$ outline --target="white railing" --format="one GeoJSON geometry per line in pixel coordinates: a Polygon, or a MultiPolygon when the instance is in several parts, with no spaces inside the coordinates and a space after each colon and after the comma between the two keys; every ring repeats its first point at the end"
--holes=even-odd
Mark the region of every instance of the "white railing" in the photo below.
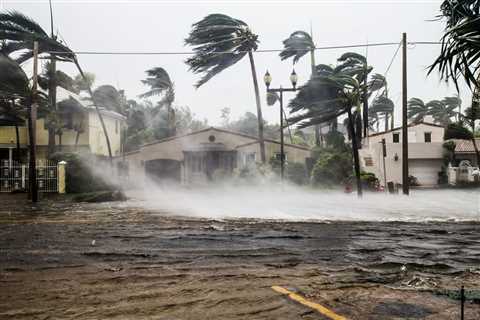
{"type": "MultiPolygon", "coordinates": [[[[28,191],[29,187],[29,164],[15,161],[5,160],[0,160],[0,192],[28,191]]],[[[36,172],[37,184],[39,192],[45,192],[54,193],[58,192],[58,165],[56,161],[46,160],[38,160],[36,167],[36,172]]]]}

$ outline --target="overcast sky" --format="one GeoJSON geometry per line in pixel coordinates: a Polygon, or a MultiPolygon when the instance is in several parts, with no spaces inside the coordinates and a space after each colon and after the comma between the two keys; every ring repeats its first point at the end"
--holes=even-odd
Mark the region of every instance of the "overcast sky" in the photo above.
{"type": "MultiPolygon", "coordinates": [[[[124,51],[187,52],[192,49],[184,46],[184,41],[193,23],[212,13],[224,13],[246,22],[259,37],[260,43],[259,49],[281,49],[283,40],[296,30],[309,31],[312,24],[314,40],[318,47],[327,46],[400,41],[402,32],[407,32],[409,41],[438,41],[442,34],[443,22],[433,21],[438,13],[440,1],[400,1],[377,0],[323,1],[144,1],[70,1],[53,1],[55,29],[70,48],[76,51],[124,51]]],[[[176,105],[189,106],[200,119],[207,118],[212,125],[220,123],[220,110],[225,107],[232,108],[232,117],[236,118],[247,111],[256,112],[249,62],[247,57],[215,77],[198,90],[192,86],[200,77],[191,73],[184,62],[186,55],[143,55],[139,56],[115,55],[80,55],[79,59],[84,69],[96,75],[96,85],[111,84],[126,91],[128,98],[134,98],[147,89],[139,81],[145,77],[144,70],[159,66],[167,70],[176,86],[176,105]]],[[[456,93],[455,87],[441,82],[436,74],[427,77],[426,69],[439,52],[439,46],[417,46],[408,49],[408,95],[426,100],[439,99],[456,93]]],[[[292,61],[281,62],[277,53],[256,53],[255,57],[265,118],[268,122],[278,122],[278,106],[270,107],[265,105],[265,89],[262,78],[267,68],[273,76],[272,86],[288,86],[292,61]]],[[[16,9],[38,21],[49,33],[49,12],[48,1],[0,0],[0,6],[7,10],[16,9]]],[[[396,105],[396,122],[400,121],[401,85],[401,57],[400,52],[387,76],[391,97],[396,105]]],[[[375,72],[384,73],[394,54],[396,46],[383,47],[369,47],[368,60],[375,72]]],[[[318,50],[316,54],[316,63],[335,64],[336,58],[347,50],[318,50]]],[[[307,56],[295,66],[301,84],[310,76],[309,58],[307,56]]],[[[464,88],[461,95],[465,106],[469,105],[470,93],[464,88]]],[[[61,68],[74,74],[74,69],[64,63],[61,68]]],[[[366,54],[365,48],[348,50],[366,54]]]]}

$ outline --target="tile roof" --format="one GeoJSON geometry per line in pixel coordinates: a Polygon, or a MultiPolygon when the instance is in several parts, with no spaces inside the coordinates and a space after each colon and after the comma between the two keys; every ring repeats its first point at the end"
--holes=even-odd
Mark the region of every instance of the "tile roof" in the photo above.
{"type": "MultiPolygon", "coordinates": [[[[455,145],[456,143],[455,152],[458,153],[474,153],[475,151],[473,144],[471,140],[466,140],[454,139],[455,145]]],[[[476,142],[477,147],[480,151],[480,138],[476,138],[475,140],[476,142]]]]}

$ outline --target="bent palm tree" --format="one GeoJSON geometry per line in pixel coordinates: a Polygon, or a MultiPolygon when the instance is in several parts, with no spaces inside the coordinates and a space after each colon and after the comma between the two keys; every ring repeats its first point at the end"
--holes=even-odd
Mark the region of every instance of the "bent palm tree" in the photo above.
{"type": "MultiPolygon", "coordinates": [[[[295,31],[288,38],[283,41],[284,48],[279,54],[281,60],[285,60],[293,57],[293,64],[297,63],[304,55],[310,52],[311,66],[311,75],[313,76],[316,67],[315,62],[315,45],[311,36],[311,35],[304,31],[295,31]]],[[[315,145],[320,146],[320,126],[316,124],[315,129],[315,145]]],[[[337,121],[336,119],[333,121],[337,121]]]]}
{"type": "Polygon", "coordinates": [[[167,112],[168,136],[172,136],[176,134],[175,121],[175,112],[172,107],[173,102],[175,99],[175,93],[174,84],[171,80],[166,70],[160,67],[155,67],[157,68],[150,69],[146,71],[148,77],[144,80],[142,80],[142,83],[150,87],[150,90],[144,93],[139,96],[141,98],[148,98],[154,96],[163,95],[162,99],[158,103],[158,109],[165,107],[167,108],[167,112]]]}
{"type": "Polygon", "coordinates": [[[263,119],[256,71],[253,54],[258,49],[258,36],[252,32],[246,23],[242,21],[223,14],[210,14],[192,26],[189,36],[185,39],[185,43],[193,47],[195,54],[193,57],[187,59],[186,63],[194,73],[201,73],[205,75],[197,82],[196,87],[199,87],[224,70],[240,61],[247,53],[249,58],[256,101],[260,150],[262,164],[266,163],[264,139],[263,119]]]}
{"type": "MultiPolygon", "coordinates": [[[[74,63],[82,77],[86,79],[86,76],[81,67],[76,56],[69,48],[47,34],[40,25],[30,18],[16,11],[9,12],[0,14],[0,40],[4,40],[3,50],[8,53],[17,52],[21,52],[20,56],[16,59],[19,64],[33,57],[33,46],[34,42],[38,42],[38,54],[50,53],[55,55],[55,59],[61,61],[74,63]]],[[[96,110],[105,136],[110,161],[112,164],[112,158],[111,145],[103,118],[101,113],[93,98],[93,93],[90,85],[87,89],[93,101],[93,104],[96,110]]]]}
{"type": "Polygon", "coordinates": [[[388,131],[388,125],[389,123],[388,118],[391,117],[391,129],[393,129],[394,122],[393,119],[394,105],[393,101],[384,95],[381,95],[373,100],[373,101],[369,108],[369,115],[372,119],[371,123],[373,124],[376,122],[378,126],[379,120],[379,116],[383,116],[385,120],[385,131],[388,131]]]}
{"type": "Polygon", "coordinates": [[[423,121],[423,120],[428,113],[429,109],[428,107],[424,102],[424,101],[418,98],[412,98],[408,101],[408,105],[407,118],[414,123],[417,123],[423,121]]]}
{"type": "Polygon", "coordinates": [[[435,122],[440,124],[446,126],[452,122],[452,118],[457,117],[457,112],[455,111],[458,107],[458,101],[453,102],[450,98],[452,97],[448,97],[441,101],[437,100],[433,100],[427,103],[427,107],[429,108],[428,113],[429,115],[433,116],[435,122]]]}
{"type": "Polygon", "coordinates": [[[322,66],[321,71],[309,80],[306,85],[300,88],[296,97],[290,102],[289,106],[292,112],[298,114],[290,118],[291,123],[298,123],[298,128],[302,128],[327,122],[337,118],[342,115],[346,114],[348,118],[348,125],[349,133],[352,138],[352,148],[357,186],[357,194],[362,197],[362,186],[360,178],[360,166],[357,139],[359,132],[357,123],[360,118],[357,111],[366,88],[353,76],[342,71],[334,73],[332,68],[326,66],[322,66]]]}

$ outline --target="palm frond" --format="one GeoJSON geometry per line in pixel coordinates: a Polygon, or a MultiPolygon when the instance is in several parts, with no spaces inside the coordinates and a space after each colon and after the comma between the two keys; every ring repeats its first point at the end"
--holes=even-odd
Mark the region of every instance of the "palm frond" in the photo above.
{"type": "Polygon", "coordinates": [[[301,31],[295,31],[288,38],[283,41],[284,49],[279,53],[281,60],[285,60],[293,57],[293,64],[297,63],[303,56],[315,48],[315,46],[311,37],[307,32],[301,31]]]}
{"type": "Polygon", "coordinates": [[[252,33],[245,22],[228,16],[223,14],[210,14],[198,22],[192,25],[192,29],[189,35],[185,40],[185,43],[193,47],[194,55],[185,61],[191,71],[195,73],[205,74],[195,85],[197,88],[204,84],[214,76],[241,60],[249,51],[255,51],[258,47],[258,36],[252,33]]]}

